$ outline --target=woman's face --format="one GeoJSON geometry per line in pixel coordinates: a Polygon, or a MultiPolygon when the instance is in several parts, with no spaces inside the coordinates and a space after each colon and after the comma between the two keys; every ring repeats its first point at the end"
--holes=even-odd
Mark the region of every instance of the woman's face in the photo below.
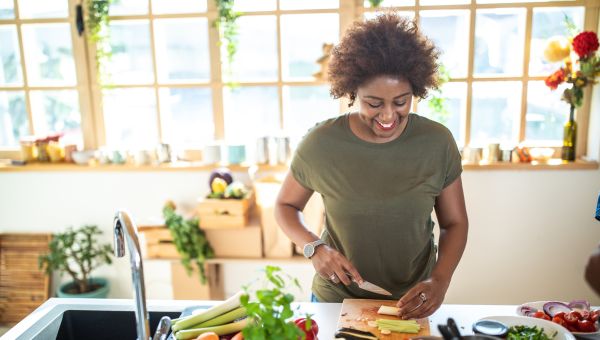
{"type": "Polygon", "coordinates": [[[357,97],[359,105],[359,119],[363,126],[363,132],[367,135],[366,137],[371,138],[376,142],[383,142],[392,140],[399,136],[405,128],[412,103],[412,89],[410,83],[403,78],[388,76],[376,76],[364,84],[357,89],[357,97]]]}

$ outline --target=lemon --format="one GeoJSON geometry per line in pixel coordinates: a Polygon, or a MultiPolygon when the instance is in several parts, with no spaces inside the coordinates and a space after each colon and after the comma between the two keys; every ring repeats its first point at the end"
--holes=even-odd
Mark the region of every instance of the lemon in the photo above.
{"type": "Polygon", "coordinates": [[[224,179],[216,177],[213,180],[211,183],[211,189],[213,193],[221,194],[224,193],[228,185],[226,181],[224,179]]]}

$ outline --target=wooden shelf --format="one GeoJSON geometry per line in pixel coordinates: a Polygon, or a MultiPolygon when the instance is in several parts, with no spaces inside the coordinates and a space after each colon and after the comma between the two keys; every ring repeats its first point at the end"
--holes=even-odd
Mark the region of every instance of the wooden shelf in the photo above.
{"type": "MultiPolygon", "coordinates": [[[[73,171],[86,172],[130,172],[199,171],[210,171],[219,167],[227,167],[234,172],[245,172],[256,166],[258,171],[286,172],[290,169],[288,165],[264,165],[242,164],[237,165],[217,164],[208,164],[192,162],[177,162],[157,165],[145,165],[141,166],[133,165],[80,165],[64,163],[45,163],[47,164],[37,163],[29,164],[21,166],[9,165],[0,165],[0,172],[68,172],[73,171]]],[[[594,170],[599,168],[599,163],[595,161],[578,160],[574,162],[562,163],[560,159],[553,159],[547,163],[540,163],[536,162],[528,163],[481,163],[477,164],[463,163],[463,169],[467,171],[496,170],[594,170]]]]}
{"type": "Polygon", "coordinates": [[[310,264],[310,260],[309,260],[302,256],[294,256],[289,258],[215,258],[206,260],[206,264],[237,264],[241,263],[252,264],[259,264],[266,263],[278,265],[289,264],[310,264]]]}

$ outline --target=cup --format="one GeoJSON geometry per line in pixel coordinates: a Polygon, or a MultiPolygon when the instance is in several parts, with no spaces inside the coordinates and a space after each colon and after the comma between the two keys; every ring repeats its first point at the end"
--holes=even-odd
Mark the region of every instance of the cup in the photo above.
{"type": "Polygon", "coordinates": [[[500,144],[498,143],[493,143],[488,145],[488,150],[486,159],[489,163],[498,162],[500,159],[500,144]]]}
{"type": "Polygon", "coordinates": [[[257,144],[256,163],[259,164],[269,164],[270,160],[270,144],[271,138],[267,136],[263,137],[261,137],[257,139],[257,144]]]}
{"type": "Polygon", "coordinates": [[[482,160],[482,156],[483,150],[482,148],[468,147],[469,148],[465,148],[465,158],[469,164],[478,164],[482,160]]]}
{"type": "Polygon", "coordinates": [[[277,162],[279,164],[286,164],[290,161],[291,155],[290,137],[278,137],[276,138],[277,162]]]}
{"type": "Polygon", "coordinates": [[[203,159],[204,163],[209,164],[215,164],[220,162],[221,160],[221,145],[219,144],[209,144],[204,147],[203,152],[203,159]]]}
{"type": "Polygon", "coordinates": [[[245,145],[229,145],[228,148],[228,163],[231,164],[240,164],[246,161],[246,152],[245,145]]]}

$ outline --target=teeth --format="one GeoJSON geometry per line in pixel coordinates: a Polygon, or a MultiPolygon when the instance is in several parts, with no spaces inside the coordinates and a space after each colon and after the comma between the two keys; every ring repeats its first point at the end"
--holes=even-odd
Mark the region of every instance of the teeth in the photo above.
{"type": "Polygon", "coordinates": [[[377,121],[382,127],[386,128],[390,128],[394,123],[395,122],[388,123],[390,124],[385,124],[381,122],[377,121]]]}

